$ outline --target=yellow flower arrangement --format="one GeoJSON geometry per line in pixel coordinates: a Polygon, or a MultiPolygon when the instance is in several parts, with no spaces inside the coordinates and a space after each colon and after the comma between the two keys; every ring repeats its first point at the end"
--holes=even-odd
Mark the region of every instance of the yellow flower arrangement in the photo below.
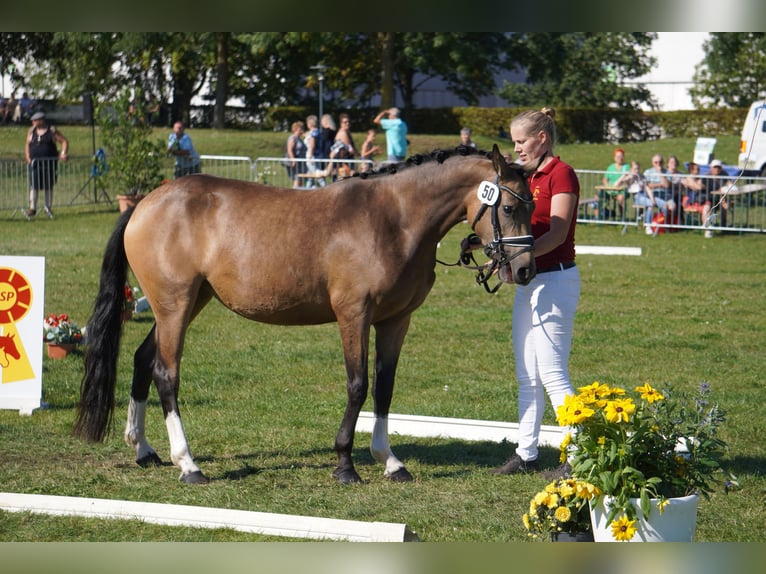
{"type": "Polygon", "coordinates": [[[590,531],[591,525],[588,509],[588,500],[598,494],[598,489],[593,485],[585,482],[572,479],[559,479],[548,484],[545,489],[537,493],[530,502],[529,511],[522,516],[522,521],[532,537],[536,538],[546,535],[561,533],[573,534],[590,531]]]}
{"type": "Polygon", "coordinates": [[[669,498],[697,494],[707,497],[718,481],[717,476],[721,471],[719,460],[727,445],[716,435],[725,415],[718,406],[709,402],[709,386],[703,383],[698,393],[691,396],[670,391],[661,392],[647,384],[635,388],[631,396],[624,389],[594,382],[590,385],[578,388],[578,394],[569,396],[557,412],[558,424],[571,427],[571,432],[561,445],[562,460],[570,460],[573,478],[591,483],[598,492],[593,502],[603,502],[604,497],[610,497],[607,519],[616,540],[630,540],[638,529],[636,511],[630,499],[640,499],[640,510],[645,518],[649,517],[652,499],[657,499],[660,513],[664,510],[669,498]]]}

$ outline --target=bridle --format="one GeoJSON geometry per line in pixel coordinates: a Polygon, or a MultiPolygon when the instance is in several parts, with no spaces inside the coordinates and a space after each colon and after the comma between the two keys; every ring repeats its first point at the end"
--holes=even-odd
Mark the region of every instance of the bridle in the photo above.
{"type": "Polygon", "coordinates": [[[532,204],[534,199],[523,197],[507,186],[499,183],[499,175],[496,174],[494,184],[488,181],[484,181],[479,185],[478,196],[482,203],[471,225],[473,232],[461,241],[461,254],[457,265],[477,271],[476,282],[482,285],[488,293],[493,294],[501,287],[503,281],[498,281],[494,288],[490,288],[488,284],[489,279],[495,271],[505,265],[518,256],[534,249],[534,239],[532,235],[515,236],[503,237],[499,222],[498,212],[500,205],[501,191],[508,193],[523,203],[532,204]],[[486,244],[483,252],[490,258],[489,262],[483,265],[478,265],[469,247],[477,242],[478,236],[475,232],[476,226],[488,209],[490,211],[493,234],[493,240],[486,244]],[[512,254],[507,253],[506,248],[523,248],[512,254]]]}

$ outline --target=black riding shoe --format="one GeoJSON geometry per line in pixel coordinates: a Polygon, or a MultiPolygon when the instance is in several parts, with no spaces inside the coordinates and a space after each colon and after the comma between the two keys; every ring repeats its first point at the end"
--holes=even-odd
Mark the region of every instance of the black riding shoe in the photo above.
{"type": "Polygon", "coordinates": [[[501,467],[495,468],[490,470],[490,473],[503,475],[534,472],[538,470],[538,465],[537,460],[524,461],[518,454],[515,454],[505,462],[501,467]]]}

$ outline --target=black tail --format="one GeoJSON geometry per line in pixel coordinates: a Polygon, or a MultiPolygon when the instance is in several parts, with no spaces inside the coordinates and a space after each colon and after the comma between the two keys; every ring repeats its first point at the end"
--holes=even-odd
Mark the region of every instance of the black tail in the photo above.
{"type": "Polygon", "coordinates": [[[122,332],[121,314],[124,307],[125,296],[124,292],[128,266],[124,245],[124,233],[128,222],[132,213],[132,209],[127,211],[119,218],[114,231],[107,245],[102,265],[99,292],[96,299],[93,313],[87,324],[87,337],[88,343],[85,353],[85,370],[81,385],[81,394],[73,434],[86,440],[95,442],[103,440],[110,430],[115,400],[115,388],[120,341],[122,332]]]}

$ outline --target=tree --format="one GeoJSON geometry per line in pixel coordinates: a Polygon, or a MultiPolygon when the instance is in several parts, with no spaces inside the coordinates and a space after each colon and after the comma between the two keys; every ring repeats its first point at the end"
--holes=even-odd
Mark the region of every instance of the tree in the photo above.
{"type": "Polygon", "coordinates": [[[143,94],[140,88],[135,91],[125,87],[117,98],[114,107],[100,106],[98,112],[98,119],[108,156],[109,168],[104,177],[108,185],[113,185],[118,193],[128,195],[147,194],[162,183],[162,160],[166,155],[166,146],[161,139],[153,138],[153,130],[145,120],[146,116],[143,94]]]}
{"type": "Polygon", "coordinates": [[[547,33],[537,32],[512,35],[509,54],[518,64],[518,69],[527,73],[526,84],[506,84],[498,93],[512,105],[542,107],[542,106],[600,108],[612,107],[638,109],[643,103],[655,108],[655,102],[646,86],[631,81],[650,72],[655,60],[647,54],[657,34],[620,32],[612,33],[547,33]]]}
{"type": "Polygon", "coordinates": [[[695,67],[694,87],[688,90],[696,107],[716,107],[723,106],[737,108],[748,108],[752,102],[766,96],[766,87],[763,83],[763,79],[766,75],[766,33],[760,32],[741,33],[711,33],[709,39],[702,45],[705,55],[702,62],[695,67]]]}

